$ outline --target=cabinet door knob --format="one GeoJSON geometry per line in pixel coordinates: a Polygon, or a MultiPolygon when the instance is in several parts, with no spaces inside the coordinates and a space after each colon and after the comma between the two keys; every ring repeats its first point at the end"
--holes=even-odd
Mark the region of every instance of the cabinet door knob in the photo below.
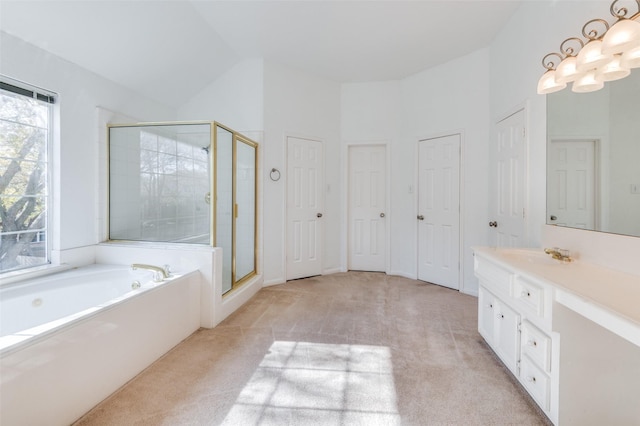
{"type": "Polygon", "coordinates": [[[535,347],[537,346],[537,342],[534,340],[530,340],[526,343],[530,346],[535,347]]]}
{"type": "Polygon", "coordinates": [[[497,228],[498,224],[497,225],[497,221],[491,221],[490,223],[489,221],[489,226],[492,227],[497,228]]]}
{"type": "Polygon", "coordinates": [[[418,215],[417,218],[419,220],[424,220],[424,216],[422,215],[418,215]]]}
{"type": "Polygon", "coordinates": [[[522,291],[521,294],[522,297],[530,297],[530,292],[526,291],[522,291]]]}
{"type": "Polygon", "coordinates": [[[385,217],[385,213],[380,213],[380,217],[383,218],[385,217]]]}
{"type": "Polygon", "coordinates": [[[536,383],[536,378],[533,376],[527,376],[526,379],[527,381],[532,383],[536,383]]]}
{"type": "Polygon", "coordinates": [[[320,218],[324,217],[323,216],[323,214],[321,213],[317,213],[317,217],[320,218]]]}
{"type": "Polygon", "coordinates": [[[557,216],[553,215],[551,215],[550,218],[551,221],[553,221],[557,220],[557,216]]]}

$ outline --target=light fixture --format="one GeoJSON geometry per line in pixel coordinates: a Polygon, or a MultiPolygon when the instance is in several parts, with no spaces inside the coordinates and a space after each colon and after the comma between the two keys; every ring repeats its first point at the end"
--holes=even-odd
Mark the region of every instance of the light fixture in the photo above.
{"type": "Polygon", "coordinates": [[[576,58],[576,67],[579,72],[586,72],[597,68],[609,62],[613,58],[611,54],[607,55],[602,52],[602,38],[604,34],[609,28],[609,26],[607,22],[601,19],[595,19],[587,22],[583,27],[582,32],[585,37],[590,41],[581,49],[576,58]],[[605,31],[601,33],[594,27],[598,23],[604,25],[605,31]],[[588,28],[592,26],[590,30],[588,28]]]}
{"type": "MultiPolygon", "coordinates": [[[[610,11],[613,16],[618,18],[618,20],[605,35],[603,39],[602,52],[606,54],[612,54],[621,53],[636,47],[640,47],[640,22],[633,20],[638,14],[630,19],[625,18],[628,12],[626,8],[622,7],[618,9],[615,8],[616,0],[611,4],[610,11]]],[[[640,15],[640,0],[636,0],[638,7],[640,15]]]]}
{"type": "Polygon", "coordinates": [[[589,92],[596,91],[600,89],[604,86],[604,82],[603,78],[597,75],[595,71],[592,70],[583,75],[573,83],[572,87],[572,91],[578,93],[584,93],[589,92]]]}
{"type": "Polygon", "coordinates": [[[568,44],[571,42],[575,42],[579,45],[578,52],[584,45],[581,39],[573,37],[566,40],[561,44],[561,51],[565,56],[557,67],[555,75],[556,81],[560,83],[568,83],[573,81],[582,74],[577,69],[577,59],[575,55],[576,49],[568,44]]]}
{"type": "Polygon", "coordinates": [[[629,67],[622,63],[622,54],[616,54],[613,59],[608,63],[598,70],[597,75],[602,77],[603,81],[612,81],[616,80],[621,79],[629,75],[631,71],[629,67]]]}
{"type": "Polygon", "coordinates": [[[640,46],[630,50],[621,55],[621,63],[625,66],[629,68],[640,68],[640,46]]]}
{"type": "Polygon", "coordinates": [[[547,70],[540,79],[538,83],[537,90],[538,94],[547,94],[556,92],[565,88],[566,86],[566,82],[562,83],[557,81],[556,76],[555,62],[549,58],[552,56],[556,56],[562,60],[562,56],[557,53],[550,53],[543,58],[543,65],[547,70]]]}
{"type": "Polygon", "coordinates": [[[581,38],[573,37],[564,40],[560,47],[561,53],[549,53],[542,59],[543,67],[548,69],[539,80],[537,92],[541,94],[552,93],[564,89],[568,83],[573,82],[572,91],[582,93],[601,89],[606,81],[611,81],[623,78],[630,74],[630,69],[640,67],[640,0],[635,0],[638,10],[634,15],[627,17],[629,10],[625,7],[617,7],[618,0],[614,0],[610,7],[611,14],[617,19],[615,23],[611,25],[603,19],[592,19],[585,24],[582,29],[582,35],[587,39],[584,43],[581,38]],[[555,59],[550,58],[554,56],[559,58],[557,65],[555,59]]]}

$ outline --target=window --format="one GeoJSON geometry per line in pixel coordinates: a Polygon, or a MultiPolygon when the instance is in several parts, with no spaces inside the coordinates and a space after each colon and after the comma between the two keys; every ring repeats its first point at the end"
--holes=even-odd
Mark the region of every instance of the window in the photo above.
{"type": "Polygon", "coordinates": [[[50,253],[49,213],[51,200],[49,186],[49,148],[52,131],[51,127],[54,97],[40,90],[2,78],[0,82],[0,273],[39,266],[49,263],[50,253]]]}

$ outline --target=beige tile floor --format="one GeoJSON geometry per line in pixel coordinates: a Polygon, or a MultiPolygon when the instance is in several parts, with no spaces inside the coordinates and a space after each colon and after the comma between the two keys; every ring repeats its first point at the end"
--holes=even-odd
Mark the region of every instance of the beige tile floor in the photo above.
{"type": "Polygon", "coordinates": [[[549,423],[493,354],[477,332],[477,299],[436,285],[379,273],[349,272],[295,281],[263,289],[245,305],[214,329],[199,330],[78,421],[77,425],[444,425],[543,425],[549,423]]]}

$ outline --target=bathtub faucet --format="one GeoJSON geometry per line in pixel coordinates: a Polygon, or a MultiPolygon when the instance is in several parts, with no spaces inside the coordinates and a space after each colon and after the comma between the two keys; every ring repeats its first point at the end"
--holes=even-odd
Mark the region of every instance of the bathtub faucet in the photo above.
{"type": "Polygon", "coordinates": [[[139,264],[135,263],[131,265],[132,270],[143,269],[149,270],[154,272],[154,282],[160,282],[169,277],[168,267],[164,268],[152,265],[146,264],[139,264]]]}

